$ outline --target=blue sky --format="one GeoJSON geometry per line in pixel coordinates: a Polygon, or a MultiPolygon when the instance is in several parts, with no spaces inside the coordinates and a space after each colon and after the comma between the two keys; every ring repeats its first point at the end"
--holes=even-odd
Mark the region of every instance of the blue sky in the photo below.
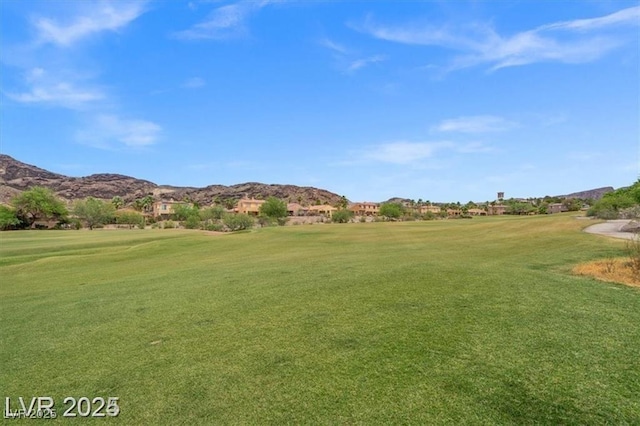
{"type": "Polygon", "coordinates": [[[76,176],[107,172],[129,175],[162,184],[200,186],[254,181],[321,187],[357,201],[382,201],[394,196],[435,201],[493,200],[498,190],[514,197],[554,195],[610,185],[618,188],[635,182],[640,171],[640,6],[638,1],[375,1],[94,1],[1,1],[0,6],[0,152],[51,171],[76,176]]]}

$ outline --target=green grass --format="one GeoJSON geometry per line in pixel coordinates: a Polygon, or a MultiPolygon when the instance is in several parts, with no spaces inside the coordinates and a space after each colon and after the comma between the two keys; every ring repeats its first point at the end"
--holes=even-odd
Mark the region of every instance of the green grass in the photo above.
{"type": "Polygon", "coordinates": [[[570,275],[571,266],[581,261],[622,254],[625,243],[579,232],[586,223],[565,215],[537,217],[480,218],[469,220],[278,227],[228,235],[210,235],[196,231],[162,230],[7,232],[0,235],[0,398],[53,395],[60,413],[64,396],[119,396],[122,413],[108,423],[144,424],[640,424],[640,290],[570,275]]]}

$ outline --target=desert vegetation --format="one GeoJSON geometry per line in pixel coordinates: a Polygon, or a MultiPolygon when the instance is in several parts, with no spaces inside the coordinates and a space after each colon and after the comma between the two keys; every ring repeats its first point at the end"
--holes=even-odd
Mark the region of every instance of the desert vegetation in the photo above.
{"type": "Polygon", "coordinates": [[[616,219],[620,218],[629,219],[640,218],[640,179],[632,185],[628,187],[622,188],[606,194],[588,210],[587,215],[603,219],[616,219]]]}

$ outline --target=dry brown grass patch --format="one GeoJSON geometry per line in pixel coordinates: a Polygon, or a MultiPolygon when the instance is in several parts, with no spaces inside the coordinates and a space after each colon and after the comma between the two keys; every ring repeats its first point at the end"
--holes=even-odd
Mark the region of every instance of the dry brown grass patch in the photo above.
{"type": "Polygon", "coordinates": [[[603,281],[621,283],[636,287],[640,287],[640,277],[637,270],[628,256],[624,258],[609,258],[580,264],[572,269],[575,274],[586,276],[590,276],[603,281]]]}

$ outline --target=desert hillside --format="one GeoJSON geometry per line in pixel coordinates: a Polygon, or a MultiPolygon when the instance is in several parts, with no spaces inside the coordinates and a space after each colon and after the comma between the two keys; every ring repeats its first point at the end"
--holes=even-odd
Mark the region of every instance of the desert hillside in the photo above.
{"type": "Polygon", "coordinates": [[[150,194],[156,199],[188,199],[204,205],[210,204],[215,200],[239,199],[244,196],[265,198],[271,196],[305,204],[325,203],[337,204],[342,196],[323,189],[290,185],[267,184],[252,182],[229,186],[219,185],[212,185],[202,188],[159,185],[149,181],[123,175],[104,173],[81,177],[71,177],[51,172],[35,166],[23,163],[7,155],[0,154],[0,202],[7,203],[13,196],[33,186],[41,186],[49,188],[62,198],[69,201],[90,196],[107,200],[117,196],[121,197],[128,203],[150,194]]]}

